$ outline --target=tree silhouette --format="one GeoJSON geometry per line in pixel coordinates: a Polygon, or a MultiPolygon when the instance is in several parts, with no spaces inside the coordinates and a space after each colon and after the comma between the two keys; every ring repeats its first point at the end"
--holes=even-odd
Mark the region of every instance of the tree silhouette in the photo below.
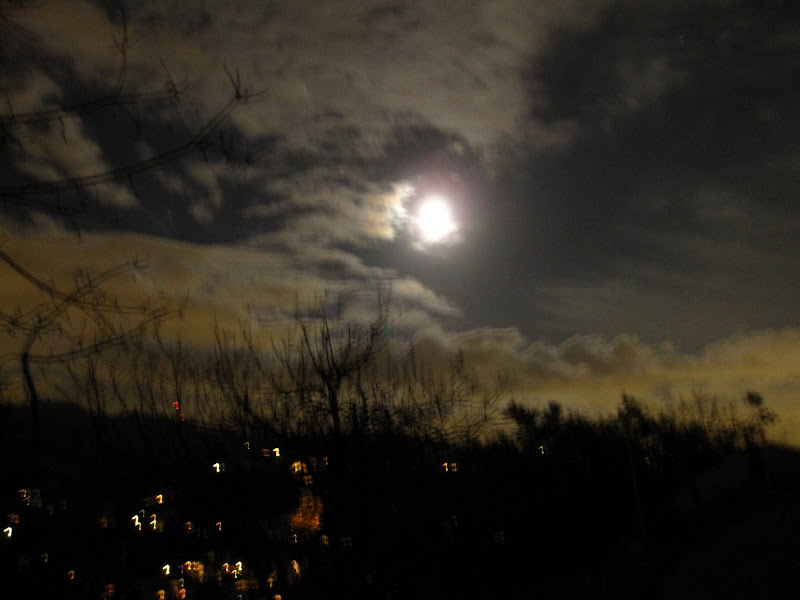
{"type": "Polygon", "coordinates": [[[19,350],[10,357],[19,361],[23,385],[31,410],[31,449],[38,452],[40,441],[39,411],[41,402],[32,367],[36,365],[68,364],[79,359],[98,354],[108,349],[129,344],[177,311],[167,303],[146,301],[136,304],[123,303],[103,286],[124,275],[143,268],[140,261],[126,262],[96,274],[83,270],[75,271],[73,287],[65,291],[31,273],[0,248],[0,260],[24,280],[38,290],[44,299],[34,306],[12,312],[0,311],[0,322],[4,331],[11,336],[21,338],[19,350]]]}

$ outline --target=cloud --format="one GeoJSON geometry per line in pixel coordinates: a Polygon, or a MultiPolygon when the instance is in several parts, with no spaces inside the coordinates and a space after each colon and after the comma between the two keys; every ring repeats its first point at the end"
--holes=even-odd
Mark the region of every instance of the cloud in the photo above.
{"type": "MultiPolygon", "coordinates": [[[[36,229],[11,230],[3,238],[3,249],[28,270],[41,278],[67,289],[71,286],[74,271],[78,268],[96,272],[136,259],[144,261],[144,268],[111,283],[110,291],[125,299],[163,298],[185,306],[184,318],[173,324],[193,343],[206,346],[212,342],[212,325],[215,320],[223,327],[236,328],[253,315],[281,327],[291,318],[297,306],[311,305],[325,294],[343,301],[349,318],[370,320],[375,315],[375,293],[381,290],[390,295],[393,305],[399,312],[408,311],[419,322],[432,323],[443,317],[455,317],[459,312],[449,302],[413,278],[403,277],[391,270],[366,266],[356,255],[307,245],[303,254],[294,254],[297,249],[235,244],[198,245],[135,234],[83,232],[80,238],[52,224],[41,223],[36,229]]],[[[3,282],[0,304],[6,310],[33,306],[43,301],[41,294],[23,281],[4,265],[0,277],[3,282]]]]}
{"type": "Polygon", "coordinates": [[[700,392],[727,401],[739,402],[746,391],[756,390],[764,394],[770,406],[780,414],[782,421],[774,434],[794,443],[800,443],[796,425],[800,424],[800,415],[795,400],[800,384],[800,366],[794,358],[800,351],[800,328],[766,330],[723,338],[694,353],[683,353],[671,344],[649,345],[630,335],[620,335],[610,338],[597,335],[580,335],[571,337],[559,344],[528,342],[516,328],[497,329],[485,328],[460,332],[446,332],[434,327],[418,333],[414,340],[417,355],[434,365],[445,365],[457,352],[461,352],[467,365],[490,378],[498,373],[508,374],[514,382],[513,394],[519,401],[540,406],[551,400],[561,401],[566,407],[596,414],[606,414],[615,410],[623,393],[632,394],[656,405],[700,392]]]}

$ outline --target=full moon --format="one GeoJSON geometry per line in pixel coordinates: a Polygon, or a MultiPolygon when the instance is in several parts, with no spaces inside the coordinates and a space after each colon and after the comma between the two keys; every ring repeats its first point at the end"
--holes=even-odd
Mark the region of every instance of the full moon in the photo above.
{"type": "Polygon", "coordinates": [[[457,230],[457,223],[453,220],[449,205],[441,198],[437,196],[433,196],[424,200],[420,206],[417,214],[416,221],[423,242],[428,244],[440,242],[447,238],[457,230]]]}

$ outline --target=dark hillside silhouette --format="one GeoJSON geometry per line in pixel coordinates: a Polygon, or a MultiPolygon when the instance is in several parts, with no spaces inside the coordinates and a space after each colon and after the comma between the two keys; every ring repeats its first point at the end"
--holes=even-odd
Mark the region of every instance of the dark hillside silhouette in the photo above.
{"type": "Polygon", "coordinates": [[[506,409],[514,428],[480,443],[453,444],[391,431],[348,430],[322,437],[265,435],[242,438],[240,428],[210,428],[169,415],[104,416],[105,436],[93,435],[95,416],[63,403],[43,406],[47,461],[34,473],[19,458],[25,442],[16,434],[27,413],[7,405],[1,410],[4,482],[0,499],[7,529],[2,546],[2,578],[44,597],[98,597],[111,584],[119,598],[175,597],[318,598],[335,591],[352,598],[483,597],[633,598],[670,592],[680,582],[703,575],[692,570],[716,535],[744,527],[755,536],[755,522],[773,522],[800,490],[797,452],[769,446],[748,447],[749,426],[758,427],[758,419],[737,425],[700,420],[703,397],[679,410],[653,413],[631,397],[624,397],[618,414],[595,420],[552,404],[540,410],[511,403],[506,409]],[[767,459],[774,474],[767,486],[760,460],[767,459]]]}

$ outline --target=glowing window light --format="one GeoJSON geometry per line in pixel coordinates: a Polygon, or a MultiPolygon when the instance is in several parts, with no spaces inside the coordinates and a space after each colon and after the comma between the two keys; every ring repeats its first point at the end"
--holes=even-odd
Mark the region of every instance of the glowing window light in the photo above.
{"type": "Polygon", "coordinates": [[[262,456],[265,457],[270,457],[271,453],[271,450],[267,448],[262,448],[261,451],[262,456]]]}
{"type": "Polygon", "coordinates": [[[186,590],[185,588],[181,588],[178,593],[178,596],[179,600],[185,600],[186,596],[186,590]]]}
{"type": "Polygon", "coordinates": [[[301,574],[301,570],[299,564],[296,559],[291,561],[291,566],[293,570],[295,575],[299,577],[301,574]]]}
{"type": "Polygon", "coordinates": [[[3,530],[3,533],[7,535],[6,536],[7,538],[11,538],[12,536],[13,529],[9,526],[3,530]]]}
{"type": "Polygon", "coordinates": [[[8,515],[10,523],[13,524],[19,524],[20,520],[20,518],[19,514],[13,513],[12,513],[8,515]]]}

